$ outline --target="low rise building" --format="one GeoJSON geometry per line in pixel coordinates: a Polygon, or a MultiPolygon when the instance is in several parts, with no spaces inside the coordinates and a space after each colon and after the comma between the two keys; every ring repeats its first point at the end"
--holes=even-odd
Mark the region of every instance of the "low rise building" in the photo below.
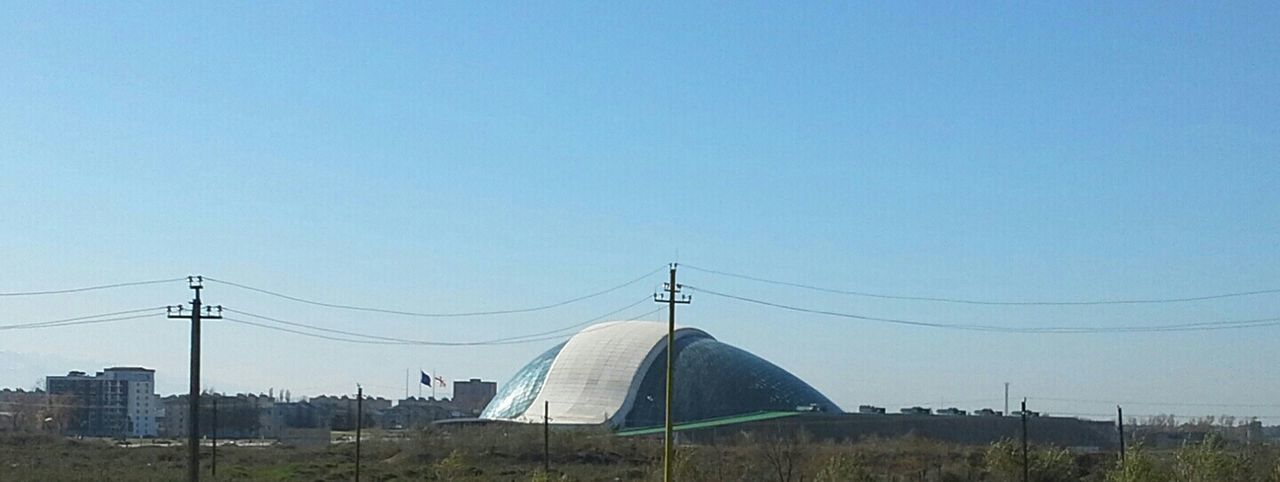
{"type": "MultiPolygon", "coordinates": [[[[309,445],[293,439],[298,438],[298,434],[327,434],[330,428],[330,415],[327,409],[308,402],[277,402],[270,407],[262,411],[260,430],[260,437],[278,439],[293,445],[309,445]]],[[[323,437],[316,436],[309,438],[325,439],[327,444],[327,435],[323,437]]]]}
{"type": "Polygon", "coordinates": [[[433,397],[410,397],[399,401],[394,407],[382,412],[377,425],[387,428],[420,428],[429,425],[434,421],[461,417],[472,416],[472,413],[465,412],[455,405],[453,401],[447,398],[437,399],[433,397]]]}
{"type": "Polygon", "coordinates": [[[154,387],[154,370],[138,367],[111,367],[91,376],[82,371],[73,371],[64,376],[50,376],[46,378],[46,389],[52,395],[66,396],[75,409],[66,428],[68,433],[83,436],[110,437],[155,437],[160,431],[161,404],[154,387]]]}
{"type": "Polygon", "coordinates": [[[497,383],[490,381],[483,381],[477,377],[466,381],[454,381],[453,392],[453,405],[465,412],[470,416],[478,416],[496,395],[497,391],[497,383]]]}
{"type": "Polygon", "coordinates": [[[920,407],[917,406],[915,407],[904,408],[900,409],[900,413],[908,415],[932,415],[932,410],[928,408],[920,407]]]}
{"type": "Polygon", "coordinates": [[[340,397],[325,395],[309,399],[308,402],[326,411],[330,417],[329,426],[335,430],[354,430],[356,426],[356,414],[358,405],[362,411],[361,419],[363,427],[370,427],[375,425],[380,413],[392,407],[392,401],[382,397],[372,398],[368,397],[358,404],[356,398],[345,395],[340,397]]]}

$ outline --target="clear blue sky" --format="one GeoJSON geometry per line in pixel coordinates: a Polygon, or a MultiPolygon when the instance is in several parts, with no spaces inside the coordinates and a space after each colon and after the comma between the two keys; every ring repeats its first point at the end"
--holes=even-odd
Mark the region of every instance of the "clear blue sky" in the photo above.
{"type": "MultiPolygon", "coordinates": [[[[608,287],[672,261],[821,285],[902,294],[1008,299],[1078,299],[1190,295],[1280,287],[1280,9],[1271,3],[982,4],[569,3],[556,5],[399,3],[98,4],[43,2],[8,6],[0,30],[0,292],[203,274],[325,300],[425,311],[473,310],[538,304],[608,287]]],[[[1012,396],[1269,404],[1280,399],[1274,372],[1280,328],[1184,334],[1106,335],[977,334],[880,325],[776,311],[697,294],[679,319],[788,368],[849,409],[861,403],[999,406],[1003,381],[1013,383],[1012,396]]],[[[206,381],[221,391],[291,388],[297,394],[350,390],[361,381],[376,395],[402,395],[405,368],[437,369],[449,378],[481,377],[501,381],[551,343],[481,348],[393,348],[345,345],[223,323],[206,329],[206,381]]],[[[1015,326],[1152,324],[1280,316],[1280,295],[1172,305],[1104,307],[988,308],[837,297],[686,272],[683,282],[794,304],[877,316],[1015,326]]],[[[157,319],[86,327],[0,332],[0,384],[29,386],[46,373],[124,364],[156,367],[165,391],[184,390],[187,357],[184,324],[157,319]]],[[[221,286],[207,289],[207,301],[292,320],[393,336],[461,341],[548,330],[605,313],[650,293],[662,280],[653,280],[586,302],[535,314],[454,320],[426,320],[323,310],[221,286]]],[[[178,283],[74,296],[0,299],[0,324],[178,303],[190,296],[178,283]]],[[[1280,416],[1278,408],[1133,407],[1130,411],[1280,416]]],[[[1035,407],[1058,412],[1110,412],[1110,405],[1042,402],[1035,407]]]]}

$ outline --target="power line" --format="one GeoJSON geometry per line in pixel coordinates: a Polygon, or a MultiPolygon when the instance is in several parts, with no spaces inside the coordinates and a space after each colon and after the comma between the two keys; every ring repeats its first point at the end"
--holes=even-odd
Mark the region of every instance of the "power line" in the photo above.
{"type": "Polygon", "coordinates": [[[185,278],[173,278],[169,279],[165,279],[119,283],[86,287],[55,290],[17,292],[0,292],[0,297],[12,297],[76,293],[90,291],[134,286],[138,286],[173,282],[185,280],[185,278]]]}
{"type": "Polygon", "coordinates": [[[334,337],[325,335],[286,328],[229,317],[224,316],[223,321],[225,321],[290,333],[317,338],[343,342],[369,344],[386,345],[406,345],[413,343],[401,342],[366,340],[334,337]]]}
{"type": "Polygon", "coordinates": [[[159,316],[161,313],[151,313],[147,314],[101,319],[97,319],[40,326],[5,328],[3,329],[23,329],[46,328],[54,328],[79,325],[95,324],[131,320],[159,316]]]}
{"type": "Polygon", "coordinates": [[[54,320],[4,325],[0,325],[0,330],[48,328],[129,320],[158,315],[164,307],[147,308],[92,315],[88,315],[54,320]],[[133,316],[119,316],[145,312],[154,312],[148,314],[133,316]]]}
{"type": "Polygon", "coordinates": [[[386,337],[321,327],[304,323],[294,322],[238,310],[228,308],[224,308],[225,312],[236,313],[255,318],[280,324],[324,332],[337,334],[371,339],[393,344],[434,344],[431,342],[399,338],[386,337]]]}
{"type": "Polygon", "coordinates": [[[658,268],[634,279],[601,291],[553,303],[523,308],[487,311],[440,313],[433,313],[417,312],[316,301],[302,298],[234,282],[205,277],[206,280],[302,303],[331,308],[408,316],[436,318],[453,317],[465,317],[524,313],[541,311],[566,305],[606,294],[634,284],[659,272],[662,268],[658,268]]]}
{"type": "Polygon", "coordinates": [[[1280,325],[1280,317],[1247,320],[1202,322],[1179,324],[1144,326],[1096,327],[1071,326],[1061,327],[1017,328],[991,325],[942,323],[870,316],[801,307],[718,292],[685,284],[686,288],[715,296],[792,311],[838,317],[920,327],[987,332],[1034,334],[1075,334],[1110,333],[1176,332],[1207,331],[1264,327],[1280,325]]]}
{"type": "MultiPolygon", "coordinates": [[[[258,319],[301,329],[286,328],[243,319],[227,317],[222,319],[240,324],[334,341],[380,345],[443,346],[479,346],[523,344],[567,337],[572,335],[540,336],[573,328],[567,327],[549,332],[492,340],[461,342],[453,342],[431,341],[375,335],[351,331],[334,329],[280,319],[238,310],[224,308],[224,311],[235,313],[258,319]],[[341,336],[325,335],[302,330],[312,330],[341,336]]],[[[640,303],[635,303],[575,325],[580,326],[594,322],[632,307],[640,303]]],[[[645,316],[651,312],[639,316],[645,316]]]]}
{"type": "MultiPolygon", "coordinates": [[[[492,345],[497,345],[518,344],[531,342],[556,340],[568,338],[573,336],[577,333],[572,333],[568,334],[563,334],[547,336],[539,338],[529,338],[512,341],[505,341],[491,342],[492,345]]],[[[659,308],[627,318],[639,319],[654,314],[665,309],[666,308],[660,307],[659,308]]],[[[584,332],[593,331],[589,328],[582,331],[584,332]]],[[[646,297],[646,301],[650,300],[646,297]]]]}
{"type": "Polygon", "coordinates": [[[605,314],[590,319],[585,321],[553,330],[544,332],[489,340],[491,342],[499,342],[550,335],[578,328],[611,316],[650,300],[650,296],[646,296],[628,305],[605,314]]]}
{"type": "Polygon", "coordinates": [[[898,295],[829,288],[806,284],[776,280],[698,267],[686,264],[681,266],[700,272],[776,285],[786,286],[833,294],[857,296],[884,299],[979,305],[1012,306],[1072,306],[1173,303],[1203,301],[1228,298],[1280,293],[1280,289],[1270,289],[1214,294],[1189,297],[1101,300],[1057,301],[1025,301],[981,300],[958,298],[898,295]]]}

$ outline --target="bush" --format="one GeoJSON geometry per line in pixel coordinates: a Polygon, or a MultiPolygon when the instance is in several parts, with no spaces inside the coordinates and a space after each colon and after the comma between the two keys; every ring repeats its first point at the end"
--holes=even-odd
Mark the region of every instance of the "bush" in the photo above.
{"type": "Polygon", "coordinates": [[[1210,482],[1244,480],[1248,480],[1248,461],[1246,456],[1228,453],[1222,440],[1215,436],[1210,436],[1201,443],[1196,445],[1187,445],[1178,450],[1175,457],[1175,479],[1181,482],[1210,482]]]}
{"type": "Polygon", "coordinates": [[[443,480],[455,480],[470,476],[475,472],[474,468],[471,464],[465,452],[461,450],[455,449],[446,457],[435,464],[435,470],[437,478],[443,480]]]}
{"type": "Polygon", "coordinates": [[[827,461],[819,467],[815,476],[815,482],[871,482],[875,480],[871,473],[859,462],[844,454],[837,454],[827,459],[827,461]]]}
{"type": "MultiPolygon", "coordinates": [[[[1073,457],[1069,450],[1053,447],[1031,447],[1028,452],[1028,471],[1032,482],[1064,482],[1078,480],[1073,457]]],[[[1010,440],[1005,440],[991,445],[986,452],[986,470],[995,480],[1006,481],[1017,481],[1021,479],[1023,469],[1022,464],[1021,445],[1010,440]]]]}
{"type": "Polygon", "coordinates": [[[1135,446],[1127,452],[1125,461],[1116,460],[1115,465],[1106,472],[1105,482],[1163,482],[1171,479],[1172,475],[1158,466],[1154,458],[1139,446],[1135,446]]]}

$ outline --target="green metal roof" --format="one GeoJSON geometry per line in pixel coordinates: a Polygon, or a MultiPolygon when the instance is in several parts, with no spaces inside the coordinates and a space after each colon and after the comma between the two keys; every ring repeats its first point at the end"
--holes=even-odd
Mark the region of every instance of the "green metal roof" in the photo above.
{"type": "MultiPolygon", "coordinates": [[[[797,416],[801,412],[762,411],[740,415],[702,420],[677,424],[673,427],[673,431],[693,430],[731,425],[797,416]]],[[[617,436],[638,436],[664,433],[664,426],[628,429],[617,432],[617,436]]]]}

